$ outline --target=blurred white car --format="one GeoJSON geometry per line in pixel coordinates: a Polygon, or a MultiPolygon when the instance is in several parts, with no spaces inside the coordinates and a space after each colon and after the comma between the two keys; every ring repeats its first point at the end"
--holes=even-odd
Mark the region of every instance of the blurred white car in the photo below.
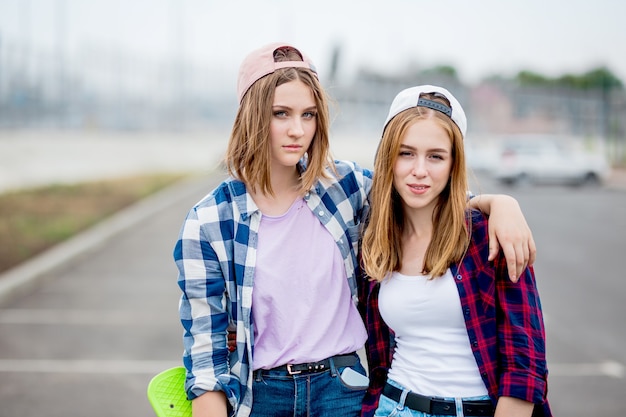
{"type": "Polygon", "coordinates": [[[580,145],[575,139],[549,135],[516,135],[504,138],[501,142],[499,159],[494,172],[494,177],[501,182],[509,185],[524,184],[562,184],[573,185],[600,184],[604,182],[610,173],[610,165],[606,157],[600,152],[592,153],[584,151],[580,145]]]}

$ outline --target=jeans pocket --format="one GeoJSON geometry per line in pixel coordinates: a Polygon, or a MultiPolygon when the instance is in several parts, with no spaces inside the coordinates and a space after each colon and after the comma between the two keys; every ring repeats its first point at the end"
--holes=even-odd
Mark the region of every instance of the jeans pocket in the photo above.
{"type": "Polygon", "coordinates": [[[387,417],[410,416],[415,414],[409,409],[405,407],[400,407],[398,402],[394,401],[383,395],[381,395],[379,401],[377,409],[375,411],[374,417],[387,417]]]}

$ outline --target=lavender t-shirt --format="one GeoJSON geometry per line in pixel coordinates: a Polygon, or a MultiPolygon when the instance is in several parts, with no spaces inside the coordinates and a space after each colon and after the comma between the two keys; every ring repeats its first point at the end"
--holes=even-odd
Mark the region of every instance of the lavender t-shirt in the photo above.
{"type": "Polygon", "coordinates": [[[254,323],[254,346],[253,369],[267,369],[290,363],[303,363],[321,360],[334,355],[353,352],[363,347],[367,336],[362,320],[352,300],[342,257],[331,235],[306,205],[305,199],[298,199],[285,214],[278,216],[262,216],[258,237],[256,269],[254,280],[252,300],[252,311],[254,323]]]}

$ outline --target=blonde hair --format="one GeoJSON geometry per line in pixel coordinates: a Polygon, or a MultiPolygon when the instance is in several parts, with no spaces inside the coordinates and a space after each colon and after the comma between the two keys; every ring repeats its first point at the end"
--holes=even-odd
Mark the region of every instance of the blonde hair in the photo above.
{"type": "MultiPolygon", "coordinates": [[[[329,108],[327,96],[315,74],[310,69],[289,67],[279,69],[256,81],[248,90],[242,100],[234,123],[226,153],[225,162],[229,174],[239,179],[254,190],[259,190],[265,194],[273,195],[270,178],[270,125],[275,90],[278,86],[294,80],[300,80],[311,89],[317,109],[315,135],[305,156],[307,166],[300,179],[300,189],[309,190],[319,178],[328,177],[326,168],[330,167],[334,171],[334,165],[330,155],[329,136],[329,108]]],[[[294,48],[284,47],[276,50],[274,54],[275,62],[302,60],[302,56],[294,48]]]]}
{"type": "MultiPolygon", "coordinates": [[[[371,279],[381,281],[391,272],[400,270],[402,265],[402,250],[401,238],[404,225],[404,212],[401,198],[393,186],[393,169],[399,154],[401,142],[410,126],[418,120],[431,119],[445,129],[451,139],[452,165],[449,183],[440,195],[433,216],[433,235],[425,256],[423,273],[436,277],[443,275],[451,263],[460,261],[469,242],[468,229],[466,222],[467,192],[468,187],[463,144],[463,137],[457,125],[447,116],[440,112],[424,107],[412,107],[400,113],[389,122],[385,129],[376,155],[373,182],[370,198],[371,208],[369,222],[363,236],[362,249],[362,260],[364,269],[371,279]]],[[[447,101],[439,96],[424,94],[424,98],[442,102],[447,105],[447,101]]]]}

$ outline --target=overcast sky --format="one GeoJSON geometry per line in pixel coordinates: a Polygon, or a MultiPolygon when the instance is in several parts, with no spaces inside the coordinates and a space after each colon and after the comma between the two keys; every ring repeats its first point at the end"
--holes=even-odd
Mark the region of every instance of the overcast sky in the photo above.
{"type": "Polygon", "coordinates": [[[228,82],[233,82],[238,65],[248,51],[270,41],[288,41],[303,49],[316,63],[322,74],[328,71],[332,48],[341,47],[340,75],[348,76],[360,65],[390,73],[399,72],[410,64],[423,68],[443,64],[455,66],[462,79],[471,83],[491,74],[513,75],[521,69],[533,70],[550,76],[583,72],[604,64],[626,83],[626,2],[618,0],[379,0],[321,0],[309,1],[261,0],[0,0],[0,47],[15,41],[62,51],[71,57],[80,47],[123,48],[129,53],[156,59],[184,56],[187,60],[205,65],[219,77],[227,73],[228,82]]]}

